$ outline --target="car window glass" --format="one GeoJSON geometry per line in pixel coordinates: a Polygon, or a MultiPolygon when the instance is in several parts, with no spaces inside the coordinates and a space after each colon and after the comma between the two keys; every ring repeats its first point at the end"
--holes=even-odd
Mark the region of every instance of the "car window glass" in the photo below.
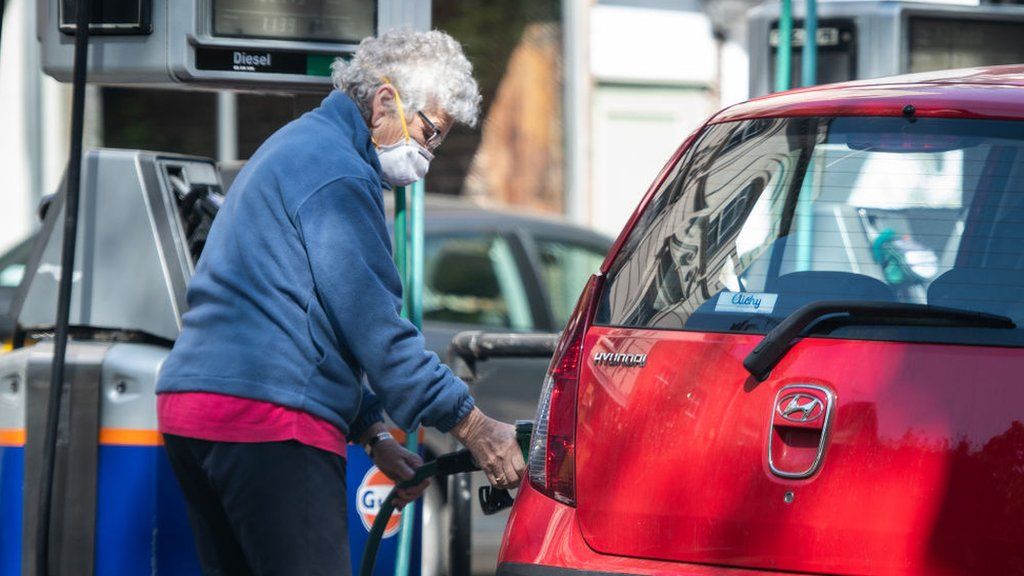
{"type": "MultiPolygon", "coordinates": [[[[1024,326],[1024,213],[1024,127],[1019,122],[945,119],[861,118],[796,118],[748,121],[711,126],[666,181],[626,243],[626,248],[611,267],[598,318],[604,324],[671,329],[765,333],[800,306],[823,300],[887,301],[946,306],[1009,316],[1024,326]]],[[[939,328],[901,329],[898,339],[921,339],[958,342],[990,338],[965,329],[955,333],[939,328]]],[[[1019,331],[1003,331],[1001,338],[1024,340],[1019,331]]]]}
{"type": "Polygon", "coordinates": [[[584,286],[591,275],[598,271],[604,259],[604,252],[590,246],[562,241],[545,239],[535,239],[540,265],[540,271],[548,296],[556,328],[560,329],[565,326],[584,286]]]}
{"type": "Polygon", "coordinates": [[[518,330],[530,330],[534,325],[521,275],[508,242],[500,237],[491,235],[468,235],[464,236],[428,236],[425,241],[424,260],[424,320],[518,330]]]}

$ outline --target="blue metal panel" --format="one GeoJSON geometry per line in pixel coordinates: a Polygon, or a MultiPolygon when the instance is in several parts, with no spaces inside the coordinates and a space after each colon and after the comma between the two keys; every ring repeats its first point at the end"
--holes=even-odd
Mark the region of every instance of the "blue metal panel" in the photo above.
{"type": "Polygon", "coordinates": [[[122,576],[151,574],[183,575],[200,574],[195,546],[186,516],[184,500],[178,487],[165,452],[161,446],[123,446],[105,445],[100,447],[99,458],[95,573],[100,576],[122,576]]]}
{"type": "Polygon", "coordinates": [[[157,524],[156,547],[158,552],[156,560],[156,574],[172,575],[183,574],[199,574],[199,564],[193,534],[190,528],[185,500],[176,479],[165,451],[161,447],[160,457],[157,461],[157,524]]]}
{"type": "Polygon", "coordinates": [[[21,568],[21,561],[24,464],[24,447],[0,447],[0,576],[20,576],[21,568]]]}

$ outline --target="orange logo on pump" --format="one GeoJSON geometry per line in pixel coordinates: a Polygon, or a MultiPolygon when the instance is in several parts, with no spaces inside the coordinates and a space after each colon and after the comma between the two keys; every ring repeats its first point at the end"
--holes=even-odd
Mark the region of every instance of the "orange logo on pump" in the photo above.
{"type": "MultiPolygon", "coordinates": [[[[356,504],[359,515],[366,530],[369,531],[377,517],[383,503],[394,484],[388,477],[374,465],[365,474],[356,492],[356,504]]],[[[390,537],[398,532],[401,518],[401,512],[395,509],[387,524],[383,535],[384,539],[390,537]]]]}

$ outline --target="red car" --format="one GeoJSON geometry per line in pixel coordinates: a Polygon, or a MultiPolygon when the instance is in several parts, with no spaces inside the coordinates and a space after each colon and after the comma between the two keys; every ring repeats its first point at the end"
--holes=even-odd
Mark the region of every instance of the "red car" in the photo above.
{"type": "Polygon", "coordinates": [[[498,566],[500,576],[783,574],[1024,574],[1024,65],[908,76],[820,87],[763,97],[721,111],[686,141],[666,166],[584,292],[558,347],[542,393],[525,481],[506,528],[498,566]]]}

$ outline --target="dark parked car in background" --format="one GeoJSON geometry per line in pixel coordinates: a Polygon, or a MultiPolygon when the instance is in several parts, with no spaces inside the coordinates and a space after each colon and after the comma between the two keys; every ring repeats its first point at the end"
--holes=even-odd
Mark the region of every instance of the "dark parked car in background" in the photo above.
{"type": "MultiPolygon", "coordinates": [[[[428,347],[443,357],[453,336],[465,330],[483,330],[503,332],[556,332],[563,329],[588,276],[598,270],[612,241],[606,236],[557,220],[482,209],[462,201],[428,198],[425,223],[424,332],[428,347]]],[[[492,359],[479,364],[472,392],[482,410],[505,422],[533,418],[549,359],[492,359]]],[[[493,573],[497,555],[508,512],[484,517],[475,504],[472,521],[473,573],[493,573]]],[[[449,449],[448,439],[429,428],[426,435],[427,446],[436,453],[449,449]]],[[[428,508],[438,509],[429,500],[441,492],[428,493],[428,508]]],[[[434,531],[445,543],[447,531],[434,531]]],[[[473,482],[485,482],[484,478],[474,475],[473,482]]],[[[425,540],[423,550],[435,549],[425,540]]],[[[476,494],[479,484],[474,484],[472,494],[476,494]]]]}

